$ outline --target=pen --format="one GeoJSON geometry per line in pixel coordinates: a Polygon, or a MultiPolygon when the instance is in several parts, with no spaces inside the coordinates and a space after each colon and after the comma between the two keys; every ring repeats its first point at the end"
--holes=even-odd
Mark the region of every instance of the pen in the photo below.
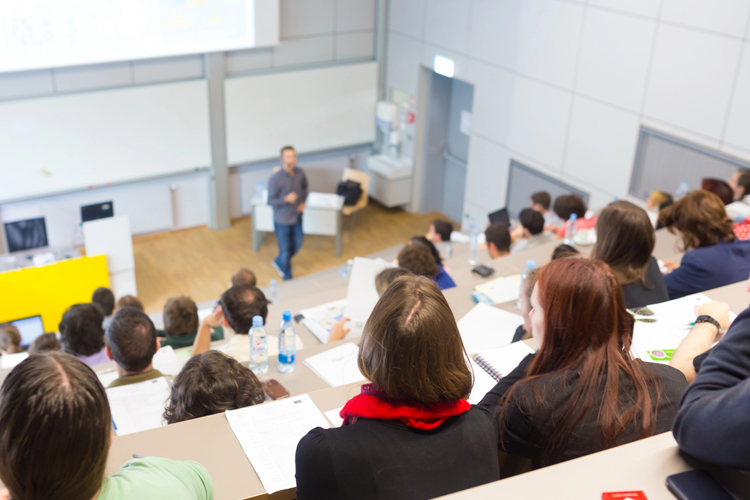
{"type": "Polygon", "coordinates": [[[144,457],[144,456],[134,453],[133,452],[132,457],[135,459],[143,459],[144,457]]]}

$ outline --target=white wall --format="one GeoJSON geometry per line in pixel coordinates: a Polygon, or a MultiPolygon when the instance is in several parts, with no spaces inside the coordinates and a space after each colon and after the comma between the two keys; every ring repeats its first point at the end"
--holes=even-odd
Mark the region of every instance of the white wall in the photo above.
{"type": "Polygon", "coordinates": [[[430,67],[436,53],[456,61],[456,77],[475,85],[473,126],[468,164],[465,213],[483,214],[505,205],[508,162],[511,157],[592,193],[592,207],[601,207],[616,197],[627,197],[640,124],[750,161],[750,51],[747,46],[750,0],[536,0],[389,0],[387,85],[413,96],[417,94],[419,64],[430,67]]]}

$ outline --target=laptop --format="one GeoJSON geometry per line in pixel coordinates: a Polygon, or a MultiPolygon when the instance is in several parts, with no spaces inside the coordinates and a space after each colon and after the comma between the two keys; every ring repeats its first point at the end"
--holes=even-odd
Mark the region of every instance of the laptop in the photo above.
{"type": "Polygon", "coordinates": [[[510,227],[510,220],[507,208],[503,208],[488,215],[491,224],[498,222],[502,223],[509,227],[510,227]]]}
{"type": "Polygon", "coordinates": [[[21,336],[21,346],[25,348],[32,344],[34,340],[45,333],[43,321],[40,315],[30,316],[32,317],[23,318],[2,323],[0,323],[0,327],[11,325],[17,328],[21,336]]]}

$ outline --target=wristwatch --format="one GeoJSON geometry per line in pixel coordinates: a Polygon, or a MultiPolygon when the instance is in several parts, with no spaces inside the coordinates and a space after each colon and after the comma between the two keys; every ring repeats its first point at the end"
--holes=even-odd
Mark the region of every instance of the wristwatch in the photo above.
{"type": "Polygon", "coordinates": [[[712,317],[708,315],[702,315],[698,317],[697,317],[694,324],[705,323],[709,323],[717,327],[717,333],[721,331],[721,328],[719,322],[712,317]]]}

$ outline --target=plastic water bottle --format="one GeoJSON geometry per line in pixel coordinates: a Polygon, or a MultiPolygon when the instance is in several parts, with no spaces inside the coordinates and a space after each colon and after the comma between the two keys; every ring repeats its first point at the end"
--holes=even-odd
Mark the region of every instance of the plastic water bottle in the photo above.
{"type": "Polygon", "coordinates": [[[267,335],[263,323],[263,318],[260,316],[253,316],[253,326],[250,332],[250,358],[249,367],[256,375],[265,374],[268,370],[268,350],[267,335]]]}
{"type": "Polygon", "coordinates": [[[278,294],[278,290],[277,281],[275,280],[271,280],[270,285],[269,291],[269,295],[268,299],[271,304],[275,304],[277,302],[278,294]]]}
{"type": "Polygon", "coordinates": [[[296,332],[292,323],[290,311],[284,311],[278,337],[278,361],[277,368],[280,373],[289,373],[295,371],[296,337],[296,332]]]}
{"type": "Polygon", "coordinates": [[[519,286],[519,297],[517,302],[517,306],[520,311],[521,308],[521,297],[524,292],[524,287],[529,271],[530,271],[536,268],[536,261],[533,259],[528,259],[526,265],[525,270],[521,274],[521,282],[519,286]]]}
{"type": "Polygon", "coordinates": [[[351,273],[353,266],[353,260],[351,259],[347,261],[347,266],[343,267],[340,271],[339,273],[342,279],[347,280],[348,280],[349,277],[351,273]]]}
{"type": "Polygon", "coordinates": [[[676,194],[676,199],[679,199],[685,196],[690,192],[690,188],[687,179],[683,179],[680,183],[677,189],[676,194]]]}
{"type": "Polygon", "coordinates": [[[473,266],[478,264],[479,254],[478,233],[478,229],[473,216],[470,221],[470,243],[469,260],[469,264],[473,266]]]}
{"type": "Polygon", "coordinates": [[[573,213],[575,214],[571,214],[569,219],[566,223],[564,239],[564,243],[568,245],[574,245],[574,238],[576,234],[577,226],[577,214],[573,213]]]}

